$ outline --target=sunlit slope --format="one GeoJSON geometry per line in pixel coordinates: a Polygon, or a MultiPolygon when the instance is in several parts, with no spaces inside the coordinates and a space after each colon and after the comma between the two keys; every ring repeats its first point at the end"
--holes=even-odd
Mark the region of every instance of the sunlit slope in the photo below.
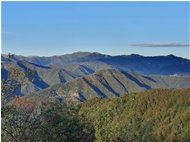
{"type": "Polygon", "coordinates": [[[79,114],[87,121],[88,120],[92,123],[95,129],[96,141],[118,141],[141,142],[161,142],[159,141],[172,142],[176,141],[185,142],[189,142],[190,138],[190,89],[173,90],[163,89],[155,89],[136,93],[132,93],[124,95],[123,96],[110,99],[102,99],[98,98],[87,101],[82,104],[79,114]]]}
{"type": "Polygon", "coordinates": [[[190,87],[190,77],[188,76],[154,76],[144,76],[136,73],[130,72],[122,72],[118,70],[114,69],[106,69],[108,70],[104,70],[98,71],[91,75],[89,75],[74,79],[64,84],[58,84],[43,91],[40,91],[39,94],[50,95],[54,94],[55,95],[67,97],[71,97],[76,98],[80,100],[84,100],[92,98],[97,96],[102,97],[107,97],[120,96],[121,94],[133,92],[137,92],[153,88],[186,88],[190,87]]]}

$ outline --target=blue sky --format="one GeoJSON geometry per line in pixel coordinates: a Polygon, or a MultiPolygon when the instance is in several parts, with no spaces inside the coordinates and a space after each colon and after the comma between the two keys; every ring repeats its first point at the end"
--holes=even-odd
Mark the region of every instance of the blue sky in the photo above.
{"type": "Polygon", "coordinates": [[[80,51],[98,52],[113,55],[119,55],[124,54],[128,55],[133,53],[147,56],[164,55],[172,54],[183,57],[189,58],[189,2],[2,2],[2,52],[7,53],[9,52],[21,55],[34,55],[43,56],[60,55],[80,51]]]}

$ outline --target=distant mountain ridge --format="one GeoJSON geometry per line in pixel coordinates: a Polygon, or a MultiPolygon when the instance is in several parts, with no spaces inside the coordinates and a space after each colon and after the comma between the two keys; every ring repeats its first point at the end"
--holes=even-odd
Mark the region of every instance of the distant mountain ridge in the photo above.
{"type": "Polygon", "coordinates": [[[56,66],[63,67],[70,64],[74,64],[87,65],[92,68],[95,66],[99,66],[97,67],[104,70],[104,66],[116,68],[120,70],[137,72],[143,74],[163,74],[167,75],[176,74],[183,74],[190,73],[190,60],[185,58],[177,57],[173,55],[163,56],[147,57],[136,54],[127,55],[123,55],[113,56],[101,54],[96,52],[92,53],[88,52],[76,52],[72,54],[67,54],[59,56],[44,57],[32,56],[27,57],[15,55],[11,60],[6,57],[6,55],[2,55],[1,58],[2,62],[6,63],[12,61],[17,62],[21,60],[25,60],[29,62],[43,66],[56,66]]]}
{"type": "Polygon", "coordinates": [[[101,97],[110,98],[114,96],[119,96],[126,93],[137,92],[154,88],[190,88],[190,76],[174,76],[162,75],[144,76],[136,73],[130,72],[124,72],[114,69],[108,69],[104,70],[101,70],[96,72],[91,75],[82,76],[82,77],[71,80],[64,84],[58,84],[51,87],[47,89],[34,93],[38,96],[57,96],[63,97],[66,99],[77,99],[81,101],[87,100],[96,97],[101,97]]]}

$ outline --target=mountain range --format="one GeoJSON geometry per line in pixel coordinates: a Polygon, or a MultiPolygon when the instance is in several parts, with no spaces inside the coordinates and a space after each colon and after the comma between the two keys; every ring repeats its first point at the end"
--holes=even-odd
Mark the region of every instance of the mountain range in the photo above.
{"type": "Polygon", "coordinates": [[[36,94],[35,96],[41,95],[46,96],[60,96],[66,99],[71,98],[77,99],[81,101],[87,100],[96,97],[101,97],[108,98],[116,96],[120,96],[122,94],[134,92],[138,92],[144,90],[156,88],[186,88],[190,87],[190,76],[176,76],[160,75],[156,75],[146,76],[131,72],[122,72],[116,69],[108,69],[104,70],[101,70],[96,72],[91,75],[88,75],[77,78],[69,81],[63,84],[57,84],[50,87],[49,88],[35,93],[36,94]]]}
{"type": "Polygon", "coordinates": [[[164,56],[147,57],[135,54],[127,55],[120,55],[116,56],[104,55],[96,52],[92,53],[88,52],[76,52],[72,54],[67,54],[59,56],[44,57],[32,56],[24,57],[26,56],[19,56],[15,55],[12,59],[7,58],[7,56],[3,54],[1,57],[1,62],[6,63],[12,61],[17,62],[23,60],[27,61],[31,63],[43,66],[50,66],[56,67],[54,66],[63,67],[73,64],[83,65],[88,67],[95,71],[107,67],[112,67],[125,71],[132,71],[137,72],[143,74],[167,74],[186,73],[190,73],[190,60],[172,55],[164,56]]]}
{"type": "Polygon", "coordinates": [[[45,94],[48,96],[63,96],[67,98],[74,98],[82,101],[91,98],[95,96],[106,97],[119,96],[125,93],[136,92],[153,88],[186,88],[190,87],[190,60],[172,55],[165,56],[145,57],[137,54],[113,56],[100,54],[101,53],[78,52],[74,52],[76,53],[57,56],[46,57],[30,56],[27,57],[15,55],[11,58],[4,54],[1,57],[1,62],[2,80],[8,80],[10,72],[12,68],[17,68],[22,71],[33,71],[32,77],[35,80],[31,81],[26,77],[25,83],[21,85],[20,92],[17,94],[45,94]]]}

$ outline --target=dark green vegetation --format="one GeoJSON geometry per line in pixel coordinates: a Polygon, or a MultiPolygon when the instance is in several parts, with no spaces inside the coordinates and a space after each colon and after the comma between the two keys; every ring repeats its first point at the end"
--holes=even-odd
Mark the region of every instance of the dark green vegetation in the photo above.
{"type": "Polygon", "coordinates": [[[42,103],[39,107],[35,102],[31,100],[29,101],[24,99],[21,97],[17,98],[13,101],[13,105],[2,106],[2,141],[5,142],[84,142],[93,141],[95,137],[94,136],[94,131],[93,126],[84,121],[78,117],[78,108],[73,106],[68,106],[63,103],[48,102],[42,103]]]}
{"type": "Polygon", "coordinates": [[[52,141],[56,142],[71,141],[80,141],[84,142],[91,141],[103,142],[107,141],[114,142],[156,142],[160,142],[164,141],[169,142],[190,142],[190,89],[177,90],[173,89],[155,89],[142,92],[128,94],[118,97],[110,98],[95,98],[87,101],[81,104],[66,104],[63,102],[42,102],[40,105],[32,100],[25,100],[24,97],[15,98],[12,104],[2,107],[2,141],[17,141],[21,142],[28,141],[40,141],[47,142],[52,141]]]}

